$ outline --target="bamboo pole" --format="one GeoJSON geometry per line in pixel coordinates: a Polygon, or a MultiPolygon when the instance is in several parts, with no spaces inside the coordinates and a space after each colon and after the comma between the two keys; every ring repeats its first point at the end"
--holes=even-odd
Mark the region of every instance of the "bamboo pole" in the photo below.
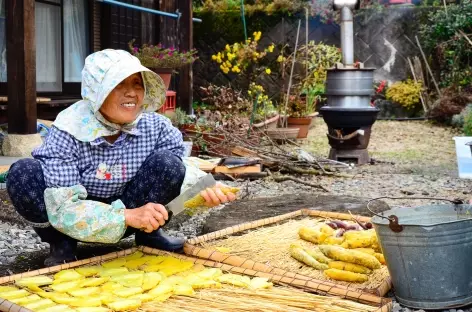
{"type": "MultiPolygon", "coordinates": [[[[407,57],[410,68],[414,79],[416,83],[418,82],[414,69],[412,62],[409,57],[407,57]]],[[[422,91],[419,91],[420,98],[425,114],[428,112],[427,107],[426,107],[424,99],[422,95],[422,91]]],[[[424,83],[422,80],[422,85],[424,85],[424,83]]]]}
{"type": "Polygon", "coordinates": [[[415,36],[416,41],[419,49],[420,49],[420,52],[425,63],[429,73],[432,79],[436,89],[440,97],[442,95],[438,85],[430,67],[428,63],[425,55],[422,49],[421,45],[417,36],[415,36]]]}
{"type": "Polygon", "coordinates": [[[468,41],[471,46],[472,46],[472,40],[461,30],[458,31],[460,35],[461,35],[468,41]]]}
{"type": "Polygon", "coordinates": [[[286,115],[283,122],[283,126],[286,127],[288,126],[288,119],[287,112],[288,104],[292,82],[293,73],[295,64],[296,57],[296,53],[298,48],[298,43],[300,30],[301,20],[299,20],[298,23],[297,35],[296,40],[292,63],[290,76],[289,78],[289,82],[285,104],[285,108],[284,110],[286,115]]]}

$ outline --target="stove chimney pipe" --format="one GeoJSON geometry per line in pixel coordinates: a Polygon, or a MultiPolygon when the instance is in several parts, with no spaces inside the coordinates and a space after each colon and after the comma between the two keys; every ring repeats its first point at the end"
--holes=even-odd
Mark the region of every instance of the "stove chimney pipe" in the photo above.
{"type": "Polygon", "coordinates": [[[357,0],[334,0],[334,10],[341,10],[340,15],[341,37],[341,45],[342,61],[343,65],[348,66],[352,66],[354,63],[354,42],[353,19],[353,14],[352,10],[358,9],[359,3],[357,0]]]}

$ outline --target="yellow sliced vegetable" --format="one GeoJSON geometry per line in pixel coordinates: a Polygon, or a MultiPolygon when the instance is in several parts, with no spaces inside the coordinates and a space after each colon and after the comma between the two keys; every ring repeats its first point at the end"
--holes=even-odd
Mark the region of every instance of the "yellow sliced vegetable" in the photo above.
{"type": "Polygon", "coordinates": [[[58,292],[67,292],[74,289],[78,288],[81,282],[82,281],[78,280],[76,281],[72,281],[55,284],[50,285],[50,288],[58,292]]]}
{"type": "Polygon", "coordinates": [[[307,265],[319,270],[324,270],[329,268],[327,264],[321,263],[319,262],[315,259],[309,254],[300,246],[296,244],[292,244],[290,247],[290,255],[295,259],[307,265]]]}
{"type": "Polygon", "coordinates": [[[209,279],[214,279],[222,275],[223,275],[223,271],[221,269],[217,268],[205,268],[205,269],[197,273],[198,276],[202,278],[209,279]]]}
{"type": "Polygon", "coordinates": [[[16,304],[21,305],[27,304],[36,301],[41,300],[41,298],[39,295],[35,294],[24,297],[15,299],[10,299],[10,301],[16,304]]]}
{"type": "Polygon", "coordinates": [[[102,304],[102,302],[100,298],[98,297],[90,297],[88,298],[74,298],[74,300],[69,303],[70,306],[77,307],[100,307],[102,304]]]}
{"type": "Polygon", "coordinates": [[[17,290],[2,292],[0,294],[0,298],[7,299],[7,300],[21,298],[29,295],[31,294],[27,291],[23,289],[19,290],[17,290]]]}
{"type": "Polygon", "coordinates": [[[357,273],[370,274],[372,273],[372,270],[363,266],[351,263],[349,263],[341,261],[333,261],[328,264],[330,268],[342,270],[349,271],[357,273]]]}
{"type": "Polygon", "coordinates": [[[112,292],[114,290],[123,288],[124,286],[118,283],[114,282],[106,282],[105,284],[101,285],[101,287],[102,291],[107,292],[112,292]]]}
{"type": "Polygon", "coordinates": [[[35,286],[40,286],[49,285],[53,283],[53,279],[49,277],[40,275],[40,276],[29,277],[21,278],[22,279],[16,281],[15,284],[22,287],[35,286]]]}
{"type": "Polygon", "coordinates": [[[100,288],[98,287],[87,287],[85,288],[80,288],[68,291],[68,294],[75,297],[88,297],[94,295],[98,295],[100,292],[100,288]]]}
{"type": "Polygon", "coordinates": [[[128,269],[125,267],[122,267],[118,268],[109,268],[103,269],[99,272],[99,276],[103,277],[124,274],[128,273],[128,269]]]}
{"type": "Polygon", "coordinates": [[[130,272],[126,274],[122,275],[115,275],[111,277],[111,282],[115,282],[127,287],[141,287],[143,283],[144,277],[144,272],[140,271],[133,271],[135,272],[130,272]]]}
{"type": "Polygon", "coordinates": [[[235,286],[247,288],[251,287],[250,286],[251,281],[249,277],[247,276],[238,275],[229,273],[230,274],[224,274],[216,278],[217,281],[221,283],[228,284],[235,286]]]}
{"type": "Polygon", "coordinates": [[[116,296],[109,292],[104,292],[106,293],[101,293],[99,296],[102,302],[102,304],[106,304],[105,305],[109,303],[120,299],[120,298],[116,296]]]}
{"type": "Polygon", "coordinates": [[[184,284],[174,285],[173,291],[174,295],[189,296],[194,296],[195,294],[195,292],[191,285],[184,284]]]}
{"type": "Polygon", "coordinates": [[[99,278],[89,278],[83,279],[80,283],[80,287],[90,287],[99,286],[105,283],[109,280],[109,277],[103,277],[99,278]]]}
{"type": "Polygon", "coordinates": [[[222,253],[228,253],[232,250],[230,248],[226,247],[215,247],[216,250],[222,253]]]}
{"type": "Polygon", "coordinates": [[[139,251],[137,251],[133,253],[123,257],[122,258],[126,260],[126,261],[138,259],[144,256],[143,252],[139,251]]]}
{"type": "Polygon", "coordinates": [[[77,312],[77,310],[73,309],[68,306],[64,304],[59,304],[61,305],[56,305],[51,307],[43,308],[35,311],[40,312],[77,312]]]}
{"type": "Polygon", "coordinates": [[[156,297],[171,293],[173,292],[173,285],[167,284],[163,284],[161,283],[156,287],[152,289],[148,292],[148,294],[154,297],[156,297]]]}
{"type": "Polygon", "coordinates": [[[139,294],[128,297],[128,299],[137,299],[144,303],[144,302],[148,302],[154,300],[154,297],[148,294],[146,294],[142,293],[144,294],[139,294]]]}
{"type": "Polygon", "coordinates": [[[75,311],[80,312],[108,312],[112,311],[108,308],[102,307],[80,307],[75,309],[77,310],[75,311]]]}
{"type": "Polygon", "coordinates": [[[44,309],[52,307],[56,305],[56,303],[49,299],[40,299],[42,300],[35,301],[24,305],[25,308],[35,311],[36,310],[44,309]]]}
{"type": "Polygon", "coordinates": [[[143,289],[140,287],[133,287],[129,288],[125,287],[123,288],[114,290],[113,293],[113,294],[117,296],[126,298],[137,294],[143,293],[143,289]]]}
{"type": "Polygon", "coordinates": [[[162,275],[156,272],[148,272],[144,274],[144,278],[142,282],[142,287],[144,291],[146,291],[156,287],[161,281],[162,279],[162,275]]]}
{"type": "Polygon", "coordinates": [[[83,278],[83,275],[72,269],[67,269],[69,270],[63,270],[59,272],[54,275],[54,283],[58,283],[70,281],[75,281],[75,280],[83,278]]]}
{"type": "Polygon", "coordinates": [[[125,300],[121,300],[113,302],[107,304],[108,307],[115,311],[125,311],[134,310],[138,309],[141,305],[142,304],[141,300],[137,299],[123,299],[125,300]]]}
{"type": "Polygon", "coordinates": [[[19,290],[17,287],[11,286],[0,286],[0,293],[2,292],[6,292],[10,291],[19,290]]]}
{"type": "Polygon", "coordinates": [[[335,280],[351,282],[356,282],[360,283],[365,282],[368,280],[368,276],[364,274],[351,272],[331,268],[333,269],[324,270],[324,274],[330,278],[335,280]]]}
{"type": "Polygon", "coordinates": [[[263,289],[272,287],[273,285],[272,283],[268,281],[268,278],[259,277],[255,277],[251,279],[250,286],[251,289],[263,289]]]}
{"type": "Polygon", "coordinates": [[[315,244],[319,244],[323,243],[326,238],[330,236],[329,234],[325,233],[322,232],[315,228],[305,227],[301,227],[298,232],[299,237],[304,240],[307,241],[311,242],[315,244]]]}
{"type": "Polygon", "coordinates": [[[116,259],[102,264],[102,267],[109,269],[112,268],[118,268],[122,267],[126,263],[126,259],[122,258],[118,258],[116,259]]]}
{"type": "Polygon", "coordinates": [[[342,261],[350,263],[358,264],[371,269],[377,269],[381,267],[380,262],[374,256],[354,250],[346,249],[340,246],[328,245],[320,245],[319,247],[322,252],[328,257],[335,260],[342,261]]]}
{"type": "Polygon", "coordinates": [[[75,268],[76,272],[77,272],[83,276],[88,277],[96,275],[102,270],[103,270],[103,268],[99,266],[91,266],[87,267],[75,268]]]}
{"type": "Polygon", "coordinates": [[[159,302],[163,302],[165,301],[172,296],[172,295],[171,291],[170,293],[167,293],[156,296],[153,297],[153,301],[159,302]]]}
{"type": "Polygon", "coordinates": [[[151,256],[145,256],[140,258],[139,258],[126,261],[127,262],[123,265],[126,267],[131,270],[133,270],[137,269],[141,266],[152,260],[153,257],[151,256]]]}

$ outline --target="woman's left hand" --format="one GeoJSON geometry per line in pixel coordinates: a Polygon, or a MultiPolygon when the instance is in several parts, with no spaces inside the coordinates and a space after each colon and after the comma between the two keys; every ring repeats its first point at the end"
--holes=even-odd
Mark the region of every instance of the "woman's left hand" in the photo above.
{"type": "Polygon", "coordinates": [[[236,199],[236,195],[233,193],[229,192],[225,195],[221,189],[222,188],[229,188],[229,187],[220,183],[218,183],[212,188],[208,188],[200,193],[201,195],[205,200],[205,205],[209,207],[213,207],[221,204],[233,201],[236,199]]]}

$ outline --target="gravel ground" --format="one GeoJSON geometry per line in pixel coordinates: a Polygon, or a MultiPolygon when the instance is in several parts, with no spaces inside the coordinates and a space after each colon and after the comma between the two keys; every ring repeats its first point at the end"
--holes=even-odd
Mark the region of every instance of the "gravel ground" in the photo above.
{"type": "MultiPolygon", "coordinates": [[[[457,174],[454,143],[451,138],[458,134],[449,129],[438,127],[426,122],[384,122],[378,121],[374,126],[370,147],[371,153],[377,162],[375,165],[367,165],[344,171],[354,176],[350,178],[339,178],[315,177],[306,180],[323,184],[334,195],[347,195],[373,198],[383,196],[403,197],[410,198],[416,196],[438,197],[451,199],[458,198],[467,199],[472,198],[472,181],[457,178],[457,174]]],[[[48,244],[42,243],[31,228],[20,222],[16,222],[17,217],[12,217],[11,206],[5,190],[0,190],[0,276],[39,268],[49,249],[48,244]]],[[[319,190],[290,181],[279,183],[267,181],[234,181],[227,184],[239,186],[244,190],[242,195],[250,198],[302,193],[323,193],[319,190]]],[[[326,127],[322,121],[318,120],[308,139],[303,142],[305,149],[320,156],[326,156],[329,148],[325,137],[326,127]]],[[[190,237],[200,234],[200,230],[210,212],[206,212],[194,216],[167,230],[171,235],[190,237]]],[[[115,246],[82,245],[80,251],[80,259],[132,246],[133,238],[131,237],[115,246]]],[[[394,201],[386,200],[392,207],[403,206],[413,206],[435,202],[428,200],[403,199],[394,201]]],[[[422,311],[405,308],[395,303],[393,312],[422,311]]],[[[453,312],[468,311],[472,312],[472,306],[461,310],[444,310],[453,312]]],[[[392,292],[389,296],[394,297],[392,292]]]]}

